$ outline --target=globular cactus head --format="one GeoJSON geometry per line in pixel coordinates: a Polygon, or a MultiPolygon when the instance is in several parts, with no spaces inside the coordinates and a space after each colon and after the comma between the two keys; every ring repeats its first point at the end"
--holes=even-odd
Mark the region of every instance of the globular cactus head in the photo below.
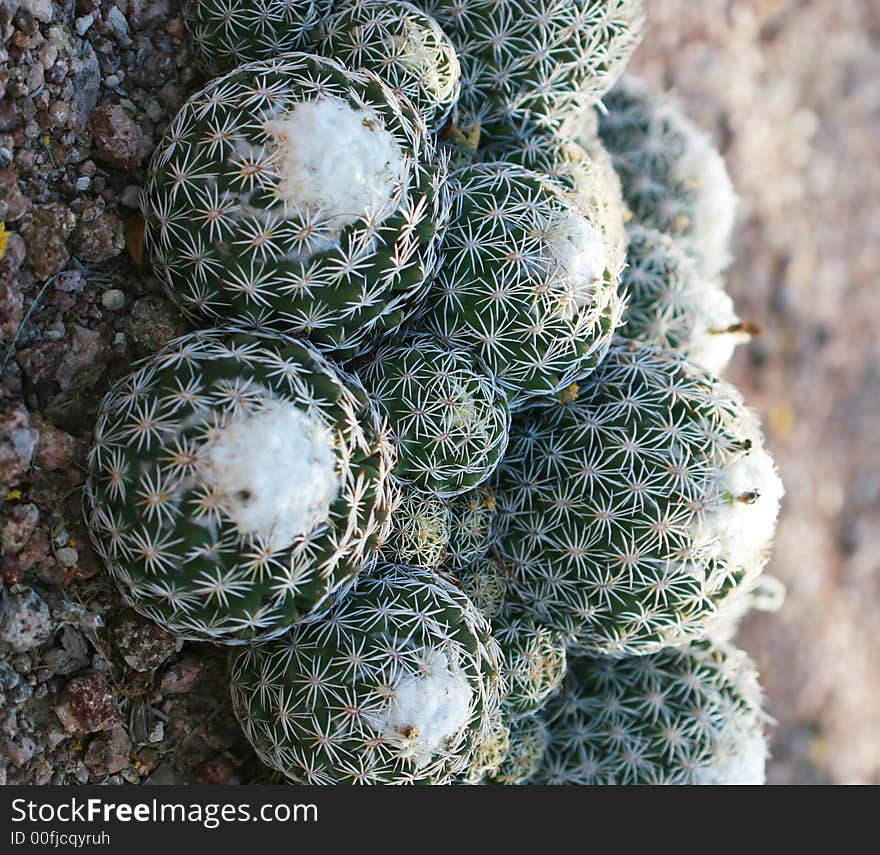
{"type": "Polygon", "coordinates": [[[748,341],[754,326],[741,323],[734,309],[733,302],[720,281],[706,277],[696,260],[673,238],[652,228],[635,226],[630,230],[627,263],[620,285],[626,304],[620,336],[681,353],[691,361],[719,374],[727,367],[737,344],[748,341]]]}
{"type": "Polygon", "coordinates": [[[462,124],[479,126],[484,139],[490,140],[511,123],[528,120],[547,128],[556,127],[567,115],[591,106],[613,85],[640,39],[644,18],[641,0],[548,0],[539,4],[526,4],[513,0],[431,0],[425,5],[457,47],[462,67],[462,89],[459,104],[462,124]]]}
{"type": "Polygon", "coordinates": [[[562,692],[548,704],[549,743],[535,783],[589,785],[660,784],[764,784],[767,751],[760,689],[753,665],[741,651],[701,643],[682,650],[668,649],[648,656],[618,659],[607,657],[572,658],[562,692]]]}
{"type": "Polygon", "coordinates": [[[541,713],[508,720],[508,749],[504,759],[490,774],[486,783],[505,785],[521,785],[533,782],[541,767],[549,740],[549,731],[541,713]]]}
{"type": "Polygon", "coordinates": [[[509,719],[532,715],[541,709],[559,688],[566,673],[567,655],[563,636],[557,631],[541,625],[529,616],[521,615],[509,605],[492,622],[493,634],[501,649],[504,659],[504,672],[508,688],[504,703],[504,710],[509,719]]]}
{"type": "Polygon", "coordinates": [[[599,131],[603,142],[611,155],[623,187],[625,201],[632,212],[635,223],[655,228],[680,239],[695,257],[704,275],[715,276],[729,264],[730,246],[736,211],[736,195],[723,160],[708,136],[691,122],[671,98],[651,92],[637,79],[627,74],[603,100],[604,110],[599,113],[599,131]]]}
{"type": "Polygon", "coordinates": [[[457,54],[449,38],[434,19],[411,4],[400,0],[351,0],[327,20],[322,29],[322,36],[317,52],[334,58],[349,68],[365,68],[378,74],[396,93],[409,99],[422,114],[429,129],[439,130],[450,114],[459,96],[461,72],[457,54]]]}
{"type": "Polygon", "coordinates": [[[565,402],[549,401],[530,407],[513,424],[509,451],[493,480],[497,503],[498,548],[519,599],[537,620],[566,634],[570,646],[581,652],[624,655],[649,653],[668,645],[680,645],[703,635],[735,599],[736,591],[751,589],[764,566],[783,490],[755,419],[735,389],[676,354],[619,340],[600,367],[565,402]]]}
{"type": "Polygon", "coordinates": [[[380,552],[385,560],[394,564],[424,568],[438,568],[443,563],[450,535],[450,513],[445,501],[405,489],[397,491],[398,497],[393,507],[387,539],[380,545],[380,552]]]}
{"type": "Polygon", "coordinates": [[[275,59],[243,65],[213,81],[186,102],[155,151],[142,197],[147,255],[171,298],[195,319],[273,328],[311,341],[324,350],[356,352],[378,331],[397,327],[423,296],[436,259],[436,238],[448,210],[443,185],[445,166],[437,159],[420,114],[370,71],[350,71],[331,59],[291,52],[275,59]]]}
{"type": "Polygon", "coordinates": [[[580,209],[587,220],[601,233],[606,251],[609,280],[618,281],[625,266],[627,239],[625,223],[629,215],[623,200],[621,185],[608,154],[597,137],[576,141],[567,129],[569,122],[557,131],[541,130],[530,122],[504,130],[495,141],[480,148],[475,155],[480,162],[503,162],[522,167],[547,177],[580,209]]]}
{"type": "Polygon", "coordinates": [[[388,423],[396,445],[398,461],[394,476],[413,489],[441,497],[449,497],[468,491],[485,481],[495,469],[507,446],[510,416],[505,393],[488,377],[479,370],[473,355],[462,349],[450,347],[429,335],[415,334],[400,341],[376,348],[357,372],[388,423]]]}
{"type": "Polygon", "coordinates": [[[228,70],[245,62],[272,59],[281,54],[293,51],[304,51],[314,46],[318,38],[321,24],[333,7],[333,0],[185,0],[182,9],[197,59],[207,72],[228,70]]]}
{"type": "Polygon", "coordinates": [[[490,549],[493,533],[493,522],[495,510],[494,492],[488,487],[484,485],[452,498],[447,504],[449,515],[449,537],[445,548],[444,563],[447,568],[453,571],[468,567],[483,558],[490,549]]]}
{"type": "Polygon", "coordinates": [[[440,267],[417,323],[444,341],[475,353],[482,366],[506,392],[512,411],[521,407],[532,397],[556,393],[588,374],[607,352],[612,333],[619,320],[621,306],[609,268],[609,253],[602,231],[553,184],[536,173],[506,164],[479,164],[454,172],[452,213],[443,237],[444,264],[440,267]]]}
{"type": "Polygon", "coordinates": [[[136,610],[183,637],[234,644],[276,636],[319,605],[374,557],[390,507],[389,481],[394,455],[378,416],[357,379],[335,368],[313,348],[283,337],[231,331],[205,331],[175,339],[113,387],[101,403],[86,488],[87,521],[96,546],[125,597],[136,610]]]}
{"type": "Polygon", "coordinates": [[[471,774],[474,763],[482,763],[486,745],[497,737],[503,686],[500,652],[485,619],[455,586],[428,571],[385,564],[360,575],[344,596],[337,597],[321,619],[299,622],[284,639],[244,648],[231,665],[233,706],[246,735],[263,762],[299,783],[443,784],[471,774]]]}

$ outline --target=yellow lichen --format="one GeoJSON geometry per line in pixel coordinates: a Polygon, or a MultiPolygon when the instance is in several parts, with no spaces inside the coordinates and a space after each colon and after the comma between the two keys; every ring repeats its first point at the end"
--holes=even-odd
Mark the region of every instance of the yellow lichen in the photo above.
{"type": "Polygon", "coordinates": [[[6,229],[5,223],[0,223],[0,260],[5,256],[9,239],[12,234],[12,232],[6,229]]]}

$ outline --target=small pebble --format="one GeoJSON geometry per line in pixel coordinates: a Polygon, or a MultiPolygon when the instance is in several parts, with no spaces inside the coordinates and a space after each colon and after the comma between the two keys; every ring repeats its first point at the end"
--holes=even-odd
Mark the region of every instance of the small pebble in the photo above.
{"type": "Polygon", "coordinates": [[[77,550],[71,547],[65,547],[60,549],[56,553],[56,559],[65,567],[72,567],[78,562],[78,554],[77,550]]]}
{"type": "Polygon", "coordinates": [[[123,308],[125,301],[125,293],[118,289],[111,289],[103,293],[101,300],[103,307],[109,311],[117,311],[123,308]]]}
{"type": "Polygon", "coordinates": [[[91,183],[91,178],[88,176],[82,176],[76,180],[75,185],[76,191],[84,191],[88,189],[91,183]]]}
{"type": "Polygon", "coordinates": [[[78,35],[83,36],[91,26],[94,20],[94,15],[90,13],[75,20],[75,28],[78,35]]]}

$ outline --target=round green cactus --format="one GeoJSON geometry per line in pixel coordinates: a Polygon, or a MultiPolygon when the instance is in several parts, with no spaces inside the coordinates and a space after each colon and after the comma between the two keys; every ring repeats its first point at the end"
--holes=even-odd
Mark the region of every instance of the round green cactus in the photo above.
{"type": "Polygon", "coordinates": [[[476,487],[490,476],[503,454],[508,442],[510,414],[505,395],[490,378],[479,372],[474,357],[466,351],[446,346],[429,335],[417,334],[374,350],[369,360],[358,369],[359,376],[388,423],[396,444],[398,461],[394,476],[413,489],[441,497],[454,496],[476,487]]]}
{"type": "Polygon", "coordinates": [[[335,59],[350,68],[365,68],[378,74],[397,93],[409,99],[422,114],[430,129],[439,129],[450,114],[459,96],[461,75],[459,61],[452,43],[434,19],[411,4],[400,0],[352,0],[326,22],[317,52],[335,59]]]}
{"type": "Polygon", "coordinates": [[[182,9],[198,60],[209,71],[227,70],[246,62],[272,59],[281,54],[293,51],[309,50],[318,39],[320,25],[332,8],[334,0],[185,0],[182,9]]]}
{"type": "Polygon", "coordinates": [[[275,636],[315,608],[374,557],[389,510],[389,478],[394,452],[359,381],[335,368],[311,347],[283,337],[208,330],[176,339],[114,386],[101,404],[86,489],[87,519],[95,544],[128,602],[138,611],[180,636],[232,644],[275,636]]]}
{"type": "Polygon", "coordinates": [[[506,573],[497,561],[487,555],[459,569],[453,574],[456,581],[478,609],[493,622],[502,615],[507,601],[510,583],[506,573]]]}
{"type": "Polygon", "coordinates": [[[493,533],[492,529],[495,507],[494,493],[485,485],[452,498],[447,504],[449,512],[449,535],[444,556],[444,564],[453,571],[469,566],[484,557],[490,548],[493,533]]]}
{"type": "Polygon", "coordinates": [[[566,650],[563,637],[559,632],[539,624],[531,617],[517,614],[509,605],[492,621],[493,635],[501,648],[505,665],[504,672],[508,688],[503,708],[510,719],[532,715],[543,707],[549,698],[559,689],[566,672],[566,650]]]}
{"type": "Polygon", "coordinates": [[[542,714],[536,714],[509,720],[508,725],[508,749],[504,759],[490,774],[488,783],[507,785],[520,785],[533,782],[536,777],[543,762],[545,753],[549,740],[549,732],[542,714]]]}
{"type": "Polygon", "coordinates": [[[588,653],[645,654],[668,645],[679,645],[707,633],[715,621],[723,621],[726,604],[753,586],[765,563],[783,490],[755,419],[735,389],[676,354],[618,341],[598,370],[564,403],[550,401],[533,406],[514,422],[509,450],[494,480],[497,504],[498,548],[518,597],[538,621],[563,632],[574,649],[588,653]]]}
{"type": "Polygon", "coordinates": [[[623,187],[625,200],[636,222],[680,238],[698,260],[703,273],[714,277],[729,264],[731,238],[736,209],[736,196],[723,160],[708,137],[691,122],[670,98],[652,93],[637,79],[626,75],[603,101],[604,109],[599,115],[599,131],[603,142],[611,155],[623,187]]]}
{"type": "Polygon", "coordinates": [[[602,235],[607,254],[608,276],[618,282],[625,265],[627,241],[625,223],[629,215],[623,200],[621,184],[613,167],[610,156],[597,138],[583,139],[583,144],[576,142],[565,127],[559,132],[544,131],[528,124],[511,129],[496,141],[479,150],[476,155],[480,162],[504,162],[520,166],[545,176],[562,189],[564,195],[578,206],[590,222],[602,235]]]}
{"type": "Polygon", "coordinates": [[[450,513],[445,501],[408,490],[402,490],[391,514],[391,523],[387,538],[380,548],[382,555],[389,563],[424,568],[437,568],[443,563],[450,534],[450,513]]]}
{"type": "Polygon", "coordinates": [[[588,374],[607,352],[613,330],[619,321],[621,306],[609,267],[609,251],[602,232],[577,205],[566,199],[559,188],[536,173],[506,164],[479,164],[454,172],[452,214],[441,245],[445,256],[418,322],[450,345],[475,352],[485,369],[507,393],[511,410],[521,407],[529,398],[557,393],[588,374]]]}
{"type": "Polygon", "coordinates": [[[643,784],[764,784],[766,747],[760,689],[753,666],[744,653],[728,648],[699,644],[683,650],[668,649],[648,656],[618,659],[608,657],[571,659],[563,691],[548,704],[549,742],[536,782],[547,784],[614,785],[643,784]]]}
{"type": "Polygon", "coordinates": [[[720,282],[705,277],[691,255],[671,237],[653,229],[636,226],[630,230],[627,266],[619,287],[627,302],[620,334],[624,337],[682,353],[690,360],[718,374],[730,363],[736,345],[749,339],[751,326],[739,322],[732,301],[720,282]]]}
{"type": "Polygon", "coordinates": [[[552,128],[568,115],[593,104],[612,86],[639,40],[644,18],[641,0],[543,0],[537,3],[518,0],[432,0],[424,5],[450,36],[458,51],[462,68],[462,90],[459,104],[462,124],[478,124],[483,138],[488,140],[508,125],[525,119],[552,128]]]}
{"type": "Polygon", "coordinates": [[[232,695],[235,712],[247,736],[263,762],[299,783],[441,784],[471,773],[474,764],[481,763],[486,745],[496,738],[503,690],[499,649],[490,634],[488,623],[456,587],[428,571],[383,564],[359,576],[344,596],[337,597],[323,619],[299,622],[286,637],[270,643],[245,647],[232,663],[232,695]]]}
{"type": "Polygon", "coordinates": [[[171,297],[193,318],[273,328],[311,341],[324,350],[357,351],[376,331],[396,328],[423,296],[436,260],[436,236],[448,209],[443,186],[445,168],[436,158],[421,116],[371,72],[347,70],[333,60],[304,54],[287,54],[277,59],[243,65],[192,96],[177,115],[154,154],[142,198],[147,254],[171,297]]]}

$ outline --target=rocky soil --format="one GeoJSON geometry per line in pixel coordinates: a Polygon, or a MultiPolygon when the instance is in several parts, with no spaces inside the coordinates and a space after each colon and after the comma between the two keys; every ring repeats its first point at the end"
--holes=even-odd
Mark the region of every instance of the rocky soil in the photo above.
{"type": "MultiPolygon", "coordinates": [[[[96,404],[111,382],[135,360],[184,330],[178,314],[139,267],[136,204],[146,159],[182,100],[197,85],[177,4],[168,0],[0,0],[0,470],[0,783],[230,782],[267,780],[231,715],[224,683],[225,655],[209,645],[182,645],[120,604],[88,543],[81,519],[80,494],[96,404]]],[[[813,3],[796,0],[647,0],[651,24],[636,64],[646,77],[676,87],[692,115],[722,143],[742,200],[737,252],[729,283],[743,317],[763,322],[768,332],[739,355],[731,375],[763,415],[789,490],[772,571],[787,583],[790,597],[780,614],[751,618],[741,640],[761,664],[775,726],[772,781],[880,781],[880,431],[880,208],[880,45],[880,11],[873,0],[813,3]]]]}

